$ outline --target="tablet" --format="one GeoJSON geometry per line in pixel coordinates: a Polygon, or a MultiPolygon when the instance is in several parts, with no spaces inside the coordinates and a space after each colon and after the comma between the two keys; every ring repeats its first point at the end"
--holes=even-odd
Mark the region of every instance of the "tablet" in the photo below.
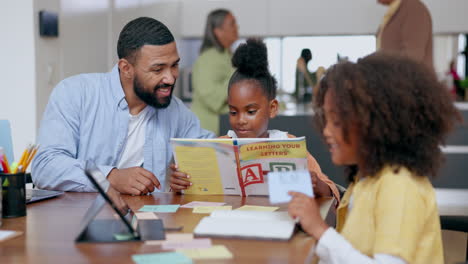
{"type": "Polygon", "coordinates": [[[152,240],[164,240],[165,238],[164,228],[161,219],[138,221],[138,230],[134,229],[129,220],[118,208],[113,201],[107,194],[102,187],[96,180],[105,178],[101,172],[93,161],[86,161],[85,168],[85,173],[89,180],[99,193],[98,196],[84,216],[78,237],[76,238],[76,242],[114,242],[152,240]],[[94,219],[106,203],[110,206],[118,217],[120,221],[116,221],[115,219],[94,219]],[[120,235],[127,236],[127,238],[123,239],[118,238],[120,235]]]}

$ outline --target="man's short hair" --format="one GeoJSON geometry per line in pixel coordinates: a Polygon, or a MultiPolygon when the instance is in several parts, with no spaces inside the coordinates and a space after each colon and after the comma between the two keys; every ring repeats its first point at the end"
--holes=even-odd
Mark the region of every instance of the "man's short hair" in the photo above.
{"type": "Polygon", "coordinates": [[[118,59],[125,58],[131,62],[134,61],[137,51],[144,45],[165,45],[174,41],[174,37],[168,28],[164,24],[157,20],[149,17],[140,17],[133,20],[126,24],[122,30],[119,36],[117,47],[118,59]]]}

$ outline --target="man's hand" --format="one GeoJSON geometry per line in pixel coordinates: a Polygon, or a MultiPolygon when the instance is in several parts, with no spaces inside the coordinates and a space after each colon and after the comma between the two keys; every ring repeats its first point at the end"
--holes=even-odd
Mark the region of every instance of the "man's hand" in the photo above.
{"type": "Polygon", "coordinates": [[[107,192],[107,194],[114,203],[120,212],[124,215],[126,215],[128,212],[129,207],[128,206],[122,198],[120,193],[111,186],[109,186],[109,188],[107,192]]]}
{"type": "Polygon", "coordinates": [[[132,168],[120,169],[113,169],[107,177],[112,187],[122,194],[126,194],[139,195],[146,194],[150,192],[153,192],[155,187],[160,189],[160,183],[154,174],[140,167],[130,167],[132,168]]]}
{"type": "Polygon", "coordinates": [[[319,240],[323,233],[328,229],[328,225],[324,222],[320,214],[319,208],[314,198],[312,198],[302,193],[294,192],[290,191],[288,194],[292,196],[292,199],[288,206],[288,212],[291,217],[295,219],[298,219],[304,231],[315,238],[317,240],[319,240]]]}
{"type": "Polygon", "coordinates": [[[310,173],[313,186],[313,190],[316,197],[332,196],[333,195],[331,190],[329,186],[319,178],[318,177],[316,172],[312,172],[312,170],[310,173]]]}
{"type": "Polygon", "coordinates": [[[171,163],[170,168],[172,171],[170,178],[170,185],[171,189],[175,192],[179,192],[188,188],[188,187],[192,185],[192,184],[188,179],[191,177],[185,173],[178,171],[178,168],[176,164],[172,164],[171,163]]]}

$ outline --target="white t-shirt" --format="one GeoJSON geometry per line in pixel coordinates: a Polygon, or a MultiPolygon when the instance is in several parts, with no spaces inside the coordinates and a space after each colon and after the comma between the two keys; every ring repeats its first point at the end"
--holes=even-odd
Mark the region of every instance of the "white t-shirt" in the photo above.
{"type": "MultiPolygon", "coordinates": [[[[288,134],[289,133],[278,130],[268,130],[269,136],[269,138],[276,139],[284,139],[288,138],[288,134]]],[[[236,134],[233,130],[229,130],[227,134],[227,136],[231,137],[232,138],[238,138],[236,134]]]]}
{"type": "Polygon", "coordinates": [[[149,118],[148,111],[149,107],[145,107],[141,112],[136,115],[129,114],[129,121],[127,137],[123,152],[117,166],[118,169],[133,167],[142,165],[144,161],[144,157],[143,153],[145,140],[146,128],[149,118]]]}

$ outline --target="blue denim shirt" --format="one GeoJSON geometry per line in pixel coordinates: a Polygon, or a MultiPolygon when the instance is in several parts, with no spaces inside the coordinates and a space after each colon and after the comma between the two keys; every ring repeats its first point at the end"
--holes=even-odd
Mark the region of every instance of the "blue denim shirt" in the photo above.
{"type": "MultiPolygon", "coordinates": [[[[85,160],[92,160],[96,163],[103,174],[103,178],[97,181],[108,182],[105,178],[117,164],[123,152],[127,135],[129,119],[129,108],[121,85],[118,67],[114,66],[111,72],[105,73],[82,74],[68,78],[59,83],[52,93],[41,122],[38,140],[40,147],[32,163],[32,176],[34,184],[40,188],[68,191],[89,192],[96,191],[84,173],[85,160]]],[[[169,106],[164,109],[156,109],[150,106],[150,118],[146,127],[144,151],[144,168],[154,173],[162,185],[161,191],[166,189],[166,170],[172,158],[172,150],[170,146],[170,138],[213,138],[214,134],[206,130],[201,129],[198,118],[177,98],[173,97],[169,106]]]]}

